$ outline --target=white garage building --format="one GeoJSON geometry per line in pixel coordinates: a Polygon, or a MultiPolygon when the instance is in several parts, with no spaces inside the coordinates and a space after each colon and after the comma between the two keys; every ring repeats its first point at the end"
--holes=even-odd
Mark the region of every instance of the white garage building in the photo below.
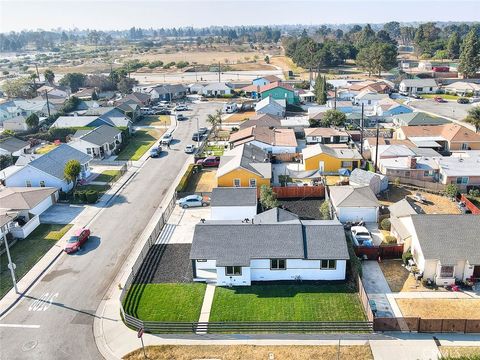
{"type": "Polygon", "coordinates": [[[211,220],[243,220],[248,219],[252,220],[257,214],[257,188],[234,188],[223,187],[219,188],[214,188],[212,192],[211,201],[211,220]]]}
{"type": "Polygon", "coordinates": [[[377,199],[371,188],[367,186],[362,187],[346,186],[331,186],[329,189],[329,196],[335,213],[339,221],[343,223],[348,222],[356,222],[360,221],[369,222],[378,222],[379,204],[377,199]]]}

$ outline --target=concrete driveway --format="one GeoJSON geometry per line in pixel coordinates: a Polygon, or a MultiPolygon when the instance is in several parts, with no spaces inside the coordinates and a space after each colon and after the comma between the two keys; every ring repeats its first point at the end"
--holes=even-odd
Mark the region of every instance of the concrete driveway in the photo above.
{"type": "Polygon", "coordinates": [[[171,244],[191,244],[193,240],[193,235],[195,227],[202,219],[206,220],[210,219],[211,211],[210,207],[203,207],[183,209],[177,205],[168,220],[166,230],[170,228],[170,234],[167,239],[166,243],[171,244]]]}
{"type": "Polygon", "coordinates": [[[392,307],[386,295],[391,293],[389,286],[377,261],[371,260],[367,260],[362,262],[362,274],[363,272],[362,280],[365,290],[367,293],[369,300],[374,300],[377,308],[377,317],[395,317],[392,307]]]}
{"type": "Polygon", "coordinates": [[[383,235],[378,227],[378,224],[376,223],[366,223],[365,226],[370,232],[372,236],[373,244],[376,246],[378,246],[382,243],[384,239],[383,235]]]}
{"type": "Polygon", "coordinates": [[[55,204],[48,209],[40,215],[40,222],[47,224],[68,224],[73,222],[80,214],[85,208],[83,205],[59,204],[55,204]]]}

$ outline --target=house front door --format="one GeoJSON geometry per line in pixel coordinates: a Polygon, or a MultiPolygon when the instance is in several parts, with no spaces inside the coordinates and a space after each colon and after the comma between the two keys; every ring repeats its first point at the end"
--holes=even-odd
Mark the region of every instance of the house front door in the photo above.
{"type": "Polygon", "coordinates": [[[324,172],[325,164],[324,166],[324,161],[319,161],[319,172],[322,173],[324,172]]]}

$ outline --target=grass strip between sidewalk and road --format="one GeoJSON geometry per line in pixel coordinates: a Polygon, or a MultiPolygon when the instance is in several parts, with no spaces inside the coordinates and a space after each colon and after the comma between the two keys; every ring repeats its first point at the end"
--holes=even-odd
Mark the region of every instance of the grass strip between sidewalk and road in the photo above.
{"type": "MultiPolygon", "coordinates": [[[[18,282],[65,234],[72,226],[71,224],[65,225],[58,225],[40,224],[28,237],[22,240],[18,240],[10,249],[12,261],[16,266],[15,273],[18,282]]],[[[5,253],[0,256],[0,299],[13,287],[10,271],[7,266],[8,262],[7,254],[5,253]]]]}

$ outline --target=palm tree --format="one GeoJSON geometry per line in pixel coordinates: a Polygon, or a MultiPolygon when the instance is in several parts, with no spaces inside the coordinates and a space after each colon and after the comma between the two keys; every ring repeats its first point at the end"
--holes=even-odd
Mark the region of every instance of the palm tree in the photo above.
{"type": "Polygon", "coordinates": [[[464,121],[474,126],[477,133],[478,132],[480,131],[480,106],[475,106],[475,107],[469,110],[467,116],[464,121]]]}
{"type": "Polygon", "coordinates": [[[214,133],[215,139],[217,138],[217,134],[219,129],[221,129],[222,119],[222,111],[220,110],[218,110],[214,113],[216,114],[209,114],[207,117],[207,122],[212,125],[212,126],[214,133]]]}

